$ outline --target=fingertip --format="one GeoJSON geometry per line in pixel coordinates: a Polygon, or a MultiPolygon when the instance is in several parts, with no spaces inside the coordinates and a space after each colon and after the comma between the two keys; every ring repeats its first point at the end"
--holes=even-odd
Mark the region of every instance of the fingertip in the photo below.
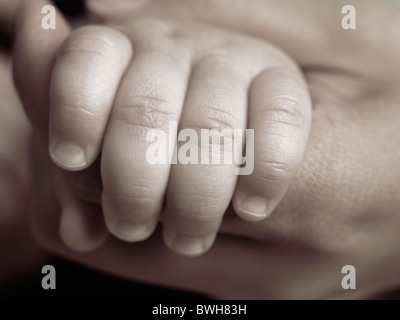
{"type": "Polygon", "coordinates": [[[155,228],[154,224],[150,223],[139,223],[124,219],[119,219],[109,226],[110,231],[114,236],[123,241],[130,242],[138,242],[143,241],[149,238],[153,232],[155,228]]]}
{"type": "Polygon", "coordinates": [[[266,186],[263,185],[263,182],[252,180],[254,179],[248,180],[249,176],[246,176],[245,179],[239,179],[232,200],[232,206],[235,213],[243,220],[251,222],[257,222],[262,221],[270,217],[278,204],[280,199],[279,193],[274,195],[269,195],[265,193],[266,186]]]}
{"type": "Polygon", "coordinates": [[[204,239],[183,235],[179,235],[167,236],[164,239],[165,243],[170,250],[175,253],[182,256],[189,257],[197,257],[204,254],[211,248],[212,244],[207,244],[208,241],[204,239]]]}
{"type": "Polygon", "coordinates": [[[261,221],[265,219],[271,215],[272,210],[271,210],[269,201],[262,197],[255,195],[248,195],[242,194],[244,195],[235,195],[232,202],[234,210],[238,216],[242,219],[246,221],[255,222],[261,221]]]}
{"type": "Polygon", "coordinates": [[[63,142],[50,147],[50,156],[55,164],[61,168],[65,170],[72,171],[77,171],[85,169],[88,165],[86,154],[83,148],[78,145],[74,143],[67,142],[63,142]]]}
{"type": "Polygon", "coordinates": [[[151,219],[147,221],[136,221],[132,220],[132,217],[127,217],[118,215],[118,209],[115,208],[115,206],[111,205],[110,201],[103,194],[103,200],[102,198],[104,217],[106,226],[110,233],[115,237],[122,241],[129,242],[138,242],[143,241],[149,238],[153,233],[157,227],[158,219],[151,219]]]}
{"type": "Polygon", "coordinates": [[[64,244],[71,250],[79,252],[89,252],[94,250],[101,246],[105,242],[108,237],[108,233],[104,225],[100,222],[101,218],[101,214],[98,219],[91,219],[87,216],[88,212],[81,212],[79,208],[75,208],[70,206],[71,207],[64,207],[62,211],[59,229],[60,236],[64,244]]]}
{"type": "Polygon", "coordinates": [[[215,241],[216,233],[212,233],[205,235],[194,236],[178,232],[172,227],[164,226],[163,231],[163,236],[164,242],[169,249],[173,252],[179,255],[189,257],[196,257],[201,255],[207,252],[211,248],[215,241]]]}

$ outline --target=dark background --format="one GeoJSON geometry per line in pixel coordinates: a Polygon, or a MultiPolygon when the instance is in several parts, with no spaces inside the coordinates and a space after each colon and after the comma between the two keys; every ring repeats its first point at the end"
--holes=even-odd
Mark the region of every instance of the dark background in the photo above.
{"type": "Polygon", "coordinates": [[[140,299],[163,300],[175,299],[182,300],[191,299],[200,300],[205,299],[205,297],[192,293],[131,282],[102,274],[97,272],[64,260],[60,259],[54,257],[46,263],[54,266],[56,270],[56,290],[44,290],[41,285],[42,278],[46,275],[40,273],[41,268],[37,268],[37,274],[27,274],[18,281],[0,288],[0,299],[105,299],[140,299]]]}

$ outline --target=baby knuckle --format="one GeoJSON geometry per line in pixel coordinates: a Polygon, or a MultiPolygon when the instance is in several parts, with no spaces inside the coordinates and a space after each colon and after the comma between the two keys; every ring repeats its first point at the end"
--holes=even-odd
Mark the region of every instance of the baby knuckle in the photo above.
{"type": "Polygon", "coordinates": [[[153,129],[161,129],[168,133],[169,123],[171,121],[176,121],[178,117],[178,113],[172,110],[172,107],[170,102],[162,98],[151,96],[145,96],[142,95],[138,96],[130,97],[130,101],[128,105],[123,105],[120,109],[119,115],[117,115],[118,119],[131,126],[153,129]]]}
{"type": "Polygon", "coordinates": [[[222,70],[227,70],[234,71],[233,66],[231,62],[233,58],[231,52],[233,51],[228,50],[228,42],[231,43],[231,40],[225,40],[223,45],[219,45],[212,49],[210,53],[204,55],[198,62],[198,66],[202,68],[206,68],[222,70]]]}
{"type": "Polygon", "coordinates": [[[227,208],[227,204],[224,198],[224,194],[223,190],[217,190],[217,188],[210,188],[210,190],[203,190],[197,194],[190,197],[191,201],[186,203],[185,209],[186,215],[195,221],[204,222],[212,222],[219,219],[223,214],[227,208]]]}
{"type": "Polygon", "coordinates": [[[201,108],[200,107],[198,112],[198,116],[195,121],[195,127],[203,129],[212,130],[220,132],[229,132],[235,129],[242,129],[242,124],[240,120],[231,112],[227,111],[220,107],[209,106],[205,106],[201,108]]]}
{"type": "Polygon", "coordinates": [[[265,107],[262,107],[259,116],[260,119],[264,119],[265,125],[278,124],[291,127],[300,129],[304,128],[307,122],[307,116],[304,111],[303,107],[298,99],[288,95],[283,95],[277,96],[265,101],[265,107]]]}
{"type": "MultiPolygon", "coordinates": [[[[206,139],[207,143],[201,146],[206,148],[208,151],[210,146],[214,146],[218,147],[218,152],[223,151],[225,147],[237,142],[237,138],[234,133],[234,130],[242,128],[239,121],[229,112],[210,107],[208,108],[204,108],[199,112],[201,113],[193,122],[190,127],[198,132],[202,139],[206,139]]],[[[211,149],[215,152],[214,148],[211,149]]]]}

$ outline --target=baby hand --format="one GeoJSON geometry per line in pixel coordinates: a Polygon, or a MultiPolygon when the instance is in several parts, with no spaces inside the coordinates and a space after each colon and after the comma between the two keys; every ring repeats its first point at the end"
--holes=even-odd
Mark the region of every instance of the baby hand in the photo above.
{"type": "MultiPolygon", "coordinates": [[[[50,88],[49,152],[56,165],[70,171],[78,171],[90,167],[101,154],[101,177],[103,188],[101,203],[107,228],[118,238],[132,242],[143,240],[151,235],[162,215],[165,242],[173,251],[187,255],[200,255],[212,246],[224,213],[232,200],[235,212],[245,220],[258,221],[267,217],[283,197],[301,161],[310,129],[311,105],[306,85],[295,63],[282,52],[273,46],[250,37],[209,26],[193,23],[158,19],[129,17],[125,20],[97,26],[90,26],[78,29],[68,36],[58,53],[51,75],[50,88]],[[203,160],[204,146],[201,140],[204,128],[214,138],[229,137],[233,153],[241,153],[241,136],[232,134],[237,130],[252,129],[254,134],[254,153],[247,147],[246,162],[254,161],[254,172],[237,177],[238,162],[221,161],[218,165],[203,160]],[[154,159],[163,159],[161,149],[152,154],[151,147],[156,141],[168,143],[166,163],[154,159]],[[176,142],[176,131],[178,136],[176,165],[174,161],[173,145],[170,141],[176,142]]],[[[26,39],[25,46],[17,47],[17,57],[35,56],[34,39],[26,39]]],[[[219,139],[210,139],[212,160],[220,150],[215,148],[229,149],[229,139],[221,147],[219,139]]],[[[72,221],[65,217],[61,219],[61,232],[64,238],[77,236],[72,232],[63,234],[63,221],[72,221]]],[[[63,216],[71,214],[71,210],[65,210],[63,216]]],[[[31,66],[24,66],[25,72],[31,66]]]]}

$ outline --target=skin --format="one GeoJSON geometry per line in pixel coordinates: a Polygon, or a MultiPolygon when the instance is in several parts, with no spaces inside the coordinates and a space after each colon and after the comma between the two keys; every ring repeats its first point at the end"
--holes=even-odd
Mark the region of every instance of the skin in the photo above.
{"type": "Polygon", "coordinates": [[[49,120],[49,152],[52,159],[59,167],[71,171],[81,171],[93,165],[101,152],[100,167],[102,200],[79,196],[81,189],[70,185],[62,186],[67,179],[65,174],[58,174],[57,187],[63,210],[60,227],[61,236],[70,247],[80,250],[92,249],[100,243],[106,233],[99,231],[92,243],[79,243],[75,229],[82,230],[101,223],[87,219],[87,209],[103,212],[108,230],[119,239],[131,242],[141,241],[149,237],[156,227],[162,211],[164,241],[173,251],[186,255],[199,255],[208,250],[213,243],[223,216],[232,198],[236,213],[245,220],[258,221],[267,217],[281,200],[301,162],[310,128],[311,104],[307,86],[295,63],[277,48],[252,38],[196,23],[178,22],[170,20],[132,17],[121,21],[77,29],[69,35],[68,26],[60,19],[57,29],[48,34],[35,19],[40,20],[41,16],[30,17],[45,3],[28,1],[21,5],[16,25],[16,42],[14,47],[16,84],[33,125],[46,136],[47,124],[49,120]],[[200,129],[219,130],[252,128],[255,136],[254,173],[239,178],[234,173],[234,165],[152,165],[146,158],[146,151],[150,147],[146,137],[150,129],[167,131],[170,120],[180,124],[174,130],[195,129],[200,137],[200,129]],[[46,53],[32,43],[39,37],[44,40],[46,53]],[[34,38],[32,28],[36,24],[40,35],[34,38]],[[46,114],[47,108],[42,106],[50,103],[48,120],[46,114]],[[39,66],[32,62],[41,59],[39,66]],[[51,98],[46,101],[48,89],[51,98]],[[52,44],[53,37],[58,39],[52,44]]]}
{"type": "MultiPolygon", "coordinates": [[[[195,259],[187,259],[173,255],[161,244],[159,232],[145,243],[130,245],[110,239],[100,249],[84,256],[69,251],[61,244],[56,231],[58,220],[55,199],[50,190],[37,199],[33,220],[37,237],[43,246],[57,253],[98,269],[127,278],[204,292],[218,298],[292,298],[364,298],[399,287],[399,216],[400,198],[398,191],[400,153],[396,147],[400,140],[398,128],[400,116],[398,107],[400,79],[398,67],[400,52],[397,27],[400,15],[395,9],[370,2],[357,2],[358,14],[371,15],[358,25],[356,33],[345,33],[341,28],[333,29],[331,24],[314,29],[323,34],[315,42],[310,39],[307,55],[301,45],[306,36],[293,39],[286,22],[294,19],[285,19],[285,27],[279,28],[276,12],[267,20],[268,10],[258,10],[266,22],[276,22],[275,29],[261,28],[265,33],[262,37],[268,38],[270,30],[282,32],[274,39],[301,64],[306,75],[313,102],[313,124],[304,159],[286,195],[271,218],[256,224],[240,221],[230,209],[224,217],[217,243],[208,253],[195,259]],[[342,265],[353,264],[357,270],[357,290],[345,291],[340,287],[342,265]]],[[[319,11],[314,11],[313,19],[304,19],[297,9],[300,18],[293,23],[294,30],[300,30],[296,21],[308,21],[312,26],[319,11]]],[[[221,17],[218,22],[230,26],[232,21],[221,17]]],[[[48,180],[39,179],[44,188],[49,188],[48,180]]],[[[240,22],[258,19],[231,19],[240,22]]],[[[245,31],[252,31],[247,24],[245,31]]]]}
{"type": "Polygon", "coordinates": [[[46,257],[33,238],[30,232],[26,202],[20,200],[29,198],[30,186],[30,143],[31,129],[25,116],[12,82],[12,73],[9,54],[1,47],[0,52],[0,94],[1,98],[0,109],[0,198],[0,252],[2,259],[0,266],[0,291],[15,283],[46,263],[46,257]]]}

